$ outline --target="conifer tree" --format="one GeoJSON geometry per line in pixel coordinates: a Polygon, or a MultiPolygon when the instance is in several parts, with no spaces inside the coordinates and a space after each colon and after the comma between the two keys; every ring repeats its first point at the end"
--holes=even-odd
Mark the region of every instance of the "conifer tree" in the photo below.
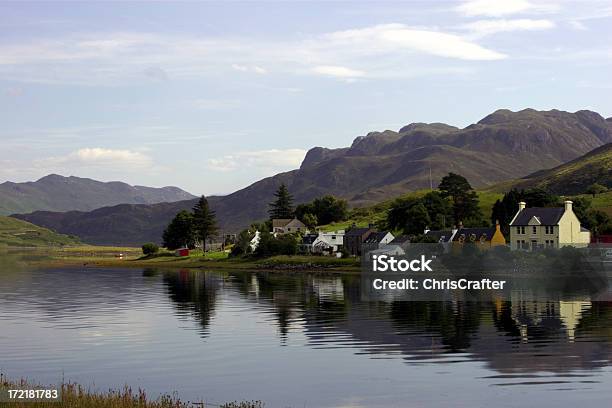
{"type": "Polygon", "coordinates": [[[293,198],[289,192],[285,184],[283,182],[279,187],[274,195],[276,198],[273,202],[269,204],[270,208],[268,212],[269,212],[270,219],[286,219],[294,217],[293,198]]]}
{"type": "Polygon", "coordinates": [[[206,240],[213,236],[215,236],[218,230],[215,211],[209,208],[209,204],[205,196],[201,196],[197,204],[193,208],[193,221],[196,238],[201,241],[204,254],[206,250],[206,240]]]}

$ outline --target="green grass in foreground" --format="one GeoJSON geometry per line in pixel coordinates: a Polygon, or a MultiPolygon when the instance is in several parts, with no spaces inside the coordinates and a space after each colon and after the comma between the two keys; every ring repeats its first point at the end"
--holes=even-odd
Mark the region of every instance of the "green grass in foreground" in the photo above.
{"type": "Polygon", "coordinates": [[[0,216],[0,246],[21,247],[37,247],[56,246],[79,245],[81,244],[78,238],[56,233],[48,229],[40,227],[25,221],[10,217],[0,216]]]}
{"type": "MultiPolygon", "coordinates": [[[[2,408],[113,408],[190,408],[194,407],[247,408],[263,408],[264,404],[259,401],[231,402],[222,404],[207,404],[203,402],[192,402],[180,400],[176,394],[165,394],[156,399],[149,398],[144,390],[140,389],[136,392],[127,386],[120,390],[109,390],[104,392],[94,391],[74,383],[68,383],[61,386],[62,402],[2,402],[2,408]]],[[[6,389],[30,389],[43,388],[23,380],[17,381],[11,381],[0,373],[0,387],[6,389]]]]}

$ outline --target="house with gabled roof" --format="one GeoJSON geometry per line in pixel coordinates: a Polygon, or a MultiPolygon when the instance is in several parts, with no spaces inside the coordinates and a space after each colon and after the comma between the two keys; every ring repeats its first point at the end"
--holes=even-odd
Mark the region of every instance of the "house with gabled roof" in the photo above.
{"type": "Polygon", "coordinates": [[[370,234],[377,231],[371,226],[361,228],[353,224],[346,232],[344,236],[344,247],[350,255],[356,256],[360,256],[362,253],[362,247],[364,242],[370,234]]]}
{"type": "Polygon", "coordinates": [[[473,244],[482,249],[487,249],[492,247],[506,244],[506,241],[501,231],[499,222],[496,222],[496,226],[492,227],[465,228],[461,226],[460,227],[453,236],[452,241],[454,247],[460,247],[466,244],[473,244]]]}
{"type": "Polygon", "coordinates": [[[291,219],[272,219],[272,234],[283,234],[299,232],[305,233],[308,232],[307,228],[298,218],[291,219]]]}
{"type": "Polygon", "coordinates": [[[512,249],[522,249],[557,248],[568,245],[577,246],[587,246],[590,241],[590,231],[582,226],[572,207],[573,203],[569,200],[564,202],[564,207],[547,208],[539,207],[527,208],[525,203],[520,201],[518,211],[510,222],[510,241],[512,249]]]}

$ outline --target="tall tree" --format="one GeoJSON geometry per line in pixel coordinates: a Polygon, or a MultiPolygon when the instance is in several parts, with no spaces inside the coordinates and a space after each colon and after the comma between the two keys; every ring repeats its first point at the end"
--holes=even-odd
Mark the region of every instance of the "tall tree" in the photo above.
{"type": "Polygon", "coordinates": [[[443,197],[447,197],[451,199],[453,210],[453,214],[455,222],[462,222],[465,224],[478,224],[482,222],[482,214],[480,210],[478,196],[469,183],[463,176],[454,173],[450,173],[442,179],[438,187],[443,197]]]}
{"type": "Polygon", "coordinates": [[[270,206],[269,213],[270,219],[283,219],[292,218],[294,214],[293,205],[293,198],[289,192],[285,184],[283,182],[273,196],[277,197],[273,202],[268,205],[270,206]]]}
{"type": "Polygon", "coordinates": [[[183,210],[178,213],[163,232],[163,246],[171,250],[185,247],[191,249],[195,248],[195,237],[193,215],[187,211],[183,210]]]}
{"type": "Polygon", "coordinates": [[[218,230],[215,213],[209,206],[207,199],[202,195],[197,204],[193,208],[194,231],[197,238],[202,244],[203,254],[206,250],[206,240],[213,236],[215,236],[218,230]]]}

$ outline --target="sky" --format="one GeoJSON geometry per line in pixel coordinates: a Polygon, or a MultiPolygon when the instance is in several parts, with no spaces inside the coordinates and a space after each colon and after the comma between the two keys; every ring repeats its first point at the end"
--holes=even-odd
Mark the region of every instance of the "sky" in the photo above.
{"type": "Polygon", "coordinates": [[[153,186],[175,185],[195,194],[227,194],[265,177],[297,168],[309,148],[349,146],[354,138],[372,131],[396,130],[411,122],[443,122],[464,128],[497,109],[594,110],[606,117],[612,117],[612,1],[469,0],[421,1],[349,1],[221,2],[0,2],[0,181],[32,181],[50,173],[153,186]]]}

